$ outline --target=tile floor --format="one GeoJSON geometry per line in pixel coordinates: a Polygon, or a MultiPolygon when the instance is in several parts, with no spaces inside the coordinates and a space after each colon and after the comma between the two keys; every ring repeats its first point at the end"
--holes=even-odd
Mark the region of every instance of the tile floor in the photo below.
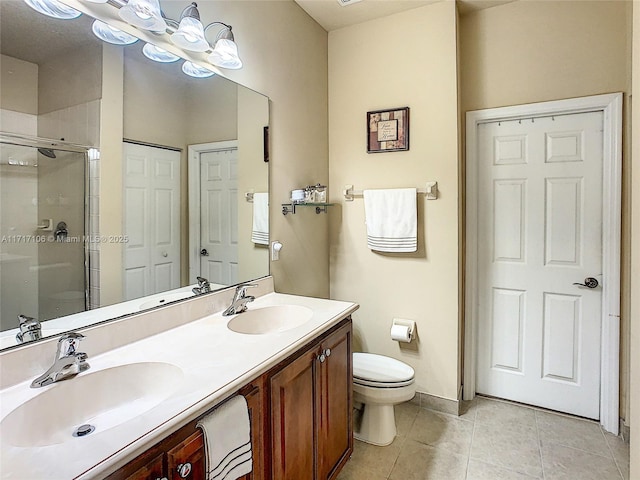
{"type": "Polygon", "coordinates": [[[423,408],[410,402],[396,406],[396,419],[398,435],[393,443],[386,447],[378,447],[356,441],[353,454],[337,480],[529,480],[533,479],[556,480],[629,480],[629,446],[620,438],[604,432],[597,423],[492,399],[477,397],[473,402],[465,402],[463,414],[458,417],[423,408]]]}

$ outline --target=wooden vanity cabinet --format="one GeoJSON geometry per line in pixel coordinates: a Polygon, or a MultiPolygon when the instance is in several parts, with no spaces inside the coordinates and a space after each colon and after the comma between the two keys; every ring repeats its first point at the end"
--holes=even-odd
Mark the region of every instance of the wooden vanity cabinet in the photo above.
{"type": "Polygon", "coordinates": [[[353,451],[352,420],[352,386],[351,321],[347,319],[339,324],[338,328],[315,344],[310,345],[295,359],[277,367],[268,377],[270,424],[270,478],[281,480],[325,480],[334,479],[353,451]]]}
{"type": "MultiPolygon", "coordinates": [[[[202,431],[196,427],[198,420],[194,420],[181,428],[108,477],[107,480],[205,480],[206,466],[204,438],[202,431]]],[[[240,480],[265,480],[262,473],[264,469],[262,448],[264,423],[263,410],[263,379],[259,378],[239,390],[238,394],[245,396],[248,407],[251,427],[253,454],[253,472],[244,476],[240,480]]]]}
{"type": "MultiPolygon", "coordinates": [[[[250,474],[243,476],[240,480],[333,480],[351,455],[353,448],[352,423],[352,381],[351,318],[347,317],[337,325],[238,391],[247,400],[251,426],[253,468],[250,474]]],[[[109,476],[106,480],[202,480],[206,478],[204,435],[193,420],[109,476]]]]}

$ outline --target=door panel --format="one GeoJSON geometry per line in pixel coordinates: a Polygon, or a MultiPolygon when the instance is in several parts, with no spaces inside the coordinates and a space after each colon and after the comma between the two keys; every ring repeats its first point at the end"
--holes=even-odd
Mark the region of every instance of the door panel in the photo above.
{"type": "Polygon", "coordinates": [[[479,186],[478,224],[478,392],[592,418],[599,418],[601,288],[589,289],[573,285],[588,276],[596,277],[602,273],[602,112],[481,124],[478,128],[479,186]]]}
{"type": "Polygon", "coordinates": [[[124,283],[125,301],[180,287],[180,153],[165,149],[128,143],[124,143],[123,156],[125,165],[123,182],[124,188],[124,234],[129,238],[124,247],[125,264],[124,283]]]}
{"type": "Polygon", "coordinates": [[[238,250],[238,225],[237,148],[200,152],[201,205],[200,209],[201,241],[200,250],[207,249],[208,256],[201,256],[201,276],[205,276],[210,282],[226,285],[231,285],[237,283],[238,250]]]}

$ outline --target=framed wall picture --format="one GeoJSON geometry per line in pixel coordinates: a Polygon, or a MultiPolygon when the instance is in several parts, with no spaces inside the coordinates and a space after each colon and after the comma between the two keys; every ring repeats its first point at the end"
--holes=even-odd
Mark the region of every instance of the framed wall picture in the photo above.
{"type": "Polygon", "coordinates": [[[396,151],[404,151],[409,150],[409,107],[373,111],[367,112],[367,153],[378,153],[396,151]]]}

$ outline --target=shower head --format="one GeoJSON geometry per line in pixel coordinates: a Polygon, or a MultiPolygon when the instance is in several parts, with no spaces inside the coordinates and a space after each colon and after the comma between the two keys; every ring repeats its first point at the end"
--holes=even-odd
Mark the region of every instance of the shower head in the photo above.
{"type": "Polygon", "coordinates": [[[54,153],[53,149],[47,148],[37,148],[38,152],[47,157],[54,159],[56,158],[55,151],[54,153]]]}

